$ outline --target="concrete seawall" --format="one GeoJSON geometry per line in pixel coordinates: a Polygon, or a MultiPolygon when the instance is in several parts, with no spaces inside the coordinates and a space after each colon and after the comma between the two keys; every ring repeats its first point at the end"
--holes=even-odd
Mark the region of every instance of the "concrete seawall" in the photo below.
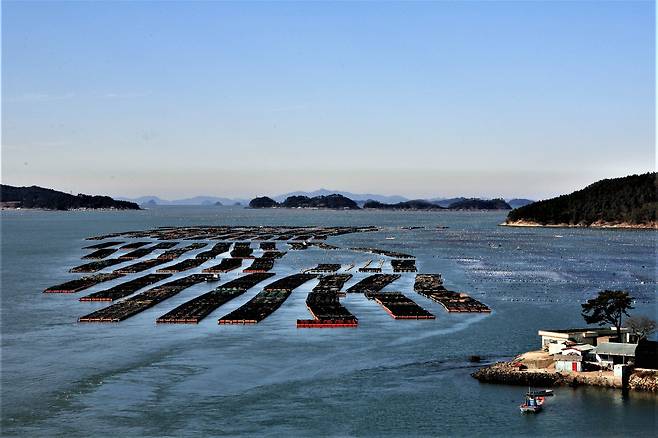
{"type": "MultiPolygon", "coordinates": [[[[481,368],[470,375],[483,383],[492,383],[538,387],[573,386],[586,385],[622,389],[622,382],[620,378],[616,377],[610,372],[561,373],[544,369],[520,370],[510,362],[500,362],[481,368]]],[[[637,391],[658,392],[658,372],[650,370],[636,370],[630,376],[628,382],[628,389],[637,391]]]]}

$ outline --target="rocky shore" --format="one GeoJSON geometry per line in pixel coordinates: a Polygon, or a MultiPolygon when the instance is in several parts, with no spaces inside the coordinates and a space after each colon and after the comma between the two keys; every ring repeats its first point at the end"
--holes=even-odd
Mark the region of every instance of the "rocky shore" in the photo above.
{"type": "MultiPolygon", "coordinates": [[[[521,370],[511,362],[498,362],[491,365],[481,368],[470,375],[483,383],[492,383],[539,387],[574,386],[586,385],[613,388],[622,388],[621,379],[614,377],[611,372],[561,373],[545,369],[521,370]]],[[[637,391],[658,392],[658,372],[639,370],[631,374],[628,381],[628,388],[637,391]]]]}
{"type": "Polygon", "coordinates": [[[517,220],[515,221],[507,221],[500,224],[501,226],[516,227],[533,227],[556,228],[589,228],[612,229],[653,229],[658,230],[658,223],[654,222],[641,224],[621,223],[602,222],[602,221],[595,222],[589,225],[583,225],[563,223],[551,224],[542,224],[537,222],[525,220],[517,220]]]}

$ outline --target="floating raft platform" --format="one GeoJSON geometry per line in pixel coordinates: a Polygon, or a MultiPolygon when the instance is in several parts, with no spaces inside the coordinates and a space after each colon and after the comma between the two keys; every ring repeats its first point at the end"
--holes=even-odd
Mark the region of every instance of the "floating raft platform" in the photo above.
{"type": "Polygon", "coordinates": [[[110,242],[105,242],[97,244],[84,247],[83,249],[102,249],[107,248],[125,243],[124,241],[108,241],[110,242]]]}
{"type": "Polygon", "coordinates": [[[343,287],[346,282],[352,278],[352,274],[333,274],[329,275],[324,275],[320,277],[317,285],[313,288],[312,293],[334,293],[339,294],[343,287]]]}
{"type": "Polygon", "coordinates": [[[172,260],[168,260],[159,258],[155,258],[147,260],[135,263],[115,270],[114,273],[127,274],[142,272],[143,271],[169,262],[172,260]]]}
{"type": "Polygon", "coordinates": [[[261,242],[260,245],[259,244],[261,250],[266,251],[275,251],[276,249],[276,242],[268,241],[264,242],[261,242]]]}
{"type": "Polygon", "coordinates": [[[243,270],[244,273],[261,273],[270,271],[274,265],[274,259],[270,258],[255,258],[251,265],[243,270]]]}
{"type": "MultiPolygon", "coordinates": [[[[168,250],[159,256],[159,258],[167,260],[174,260],[178,258],[187,252],[203,248],[208,245],[205,243],[193,243],[181,248],[168,250]]],[[[162,245],[168,242],[164,242],[157,245],[162,245]]]]}
{"type": "Polygon", "coordinates": [[[491,309],[481,302],[471,297],[467,294],[447,290],[444,286],[440,274],[417,274],[414,289],[418,293],[442,305],[446,311],[453,313],[490,313],[491,309]]]}
{"type": "Polygon", "coordinates": [[[198,323],[220,306],[242,294],[259,283],[275,275],[272,273],[256,273],[237,278],[222,285],[212,291],[204,294],[184,303],[167,313],[163,315],[156,320],[157,323],[179,323],[194,324],[198,323]]]}
{"type": "Polygon", "coordinates": [[[80,301],[113,301],[128,296],[145,287],[165,279],[171,276],[171,274],[159,274],[149,274],[115,286],[111,288],[97,292],[91,294],[80,298],[80,301]]]}
{"type": "Polygon", "coordinates": [[[401,277],[399,274],[373,274],[363,279],[354,285],[347,289],[347,293],[355,293],[378,292],[388,285],[401,277]]]}
{"type": "Polygon", "coordinates": [[[106,259],[92,262],[75,267],[70,269],[69,272],[74,273],[94,273],[111,266],[125,262],[125,260],[118,259],[106,259]]]}
{"type": "Polygon", "coordinates": [[[172,281],[153,288],[122,301],[79,318],[79,322],[119,322],[137,314],[177,294],[183,290],[199,283],[213,280],[212,276],[201,274],[195,274],[172,281]]]}
{"type": "Polygon", "coordinates": [[[156,244],[153,248],[157,250],[162,249],[166,249],[164,250],[170,249],[178,245],[179,242],[161,242],[157,244],[156,244]]]}
{"type": "Polygon", "coordinates": [[[259,293],[244,305],[224,316],[218,320],[218,324],[255,324],[261,321],[267,317],[280,307],[287,299],[295,288],[312,279],[317,277],[313,274],[294,274],[275,281],[265,287],[263,291],[259,293]]]}
{"type": "Polygon", "coordinates": [[[421,307],[403,294],[398,292],[375,292],[377,293],[370,292],[366,293],[366,297],[374,300],[382,306],[389,315],[395,319],[435,319],[434,315],[421,307]]]}
{"type": "Polygon", "coordinates": [[[317,275],[313,274],[292,274],[292,275],[285,277],[279,279],[275,281],[264,287],[264,291],[268,292],[281,291],[286,291],[290,292],[303,284],[308,281],[317,278],[317,275]]]}
{"type": "Polygon", "coordinates": [[[322,242],[313,242],[313,245],[318,247],[319,249],[328,250],[338,250],[341,248],[340,247],[332,245],[322,242]]]}
{"type": "Polygon", "coordinates": [[[173,265],[161,268],[155,271],[158,273],[166,273],[173,274],[183,272],[201,265],[208,260],[204,258],[190,258],[192,259],[187,259],[173,265]]]}
{"type": "Polygon", "coordinates": [[[93,252],[82,257],[82,259],[93,259],[98,260],[103,259],[117,252],[117,248],[106,248],[102,249],[99,249],[93,252]]]}
{"type": "Polygon", "coordinates": [[[249,247],[239,246],[234,246],[234,249],[230,252],[230,256],[233,258],[247,259],[250,258],[252,259],[256,257],[253,254],[253,249],[249,247]]]}
{"type": "Polygon", "coordinates": [[[289,245],[291,250],[296,251],[304,250],[308,249],[308,245],[305,241],[303,242],[289,242],[288,245],[289,245]]]}
{"type": "Polygon", "coordinates": [[[126,260],[132,260],[141,258],[155,251],[155,247],[149,247],[147,248],[140,248],[121,255],[120,254],[119,258],[125,261],[126,260]]]}
{"type": "Polygon", "coordinates": [[[335,274],[321,277],[319,282],[307,297],[306,302],[307,308],[313,317],[313,320],[297,320],[297,328],[325,328],[348,327],[358,327],[358,319],[345,308],[339,301],[339,293],[343,286],[353,276],[350,274],[335,274]]]}
{"type": "Polygon", "coordinates": [[[443,280],[441,274],[417,274],[415,279],[414,288],[415,292],[430,292],[438,290],[443,290],[443,280]]]}
{"type": "Polygon", "coordinates": [[[102,273],[83,277],[54,286],[48,288],[44,290],[44,293],[75,293],[101,283],[123,277],[123,274],[117,273],[102,273]]]}
{"type": "Polygon", "coordinates": [[[411,259],[394,259],[390,261],[394,272],[418,272],[415,264],[415,260],[411,259]]]}
{"type": "Polygon", "coordinates": [[[224,258],[218,265],[212,266],[204,269],[202,272],[207,273],[225,273],[236,269],[242,266],[242,258],[224,258]]]}
{"type": "Polygon", "coordinates": [[[286,253],[286,252],[270,250],[266,250],[268,251],[264,251],[260,258],[264,258],[275,259],[282,258],[286,253]]]}
{"type": "Polygon", "coordinates": [[[209,250],[201,252],[195,256],[196,258],[208,260],[213,259],[222,254],[228,251],[230,247],[230,243],[221,242],[216,244],[209,250]]]}
{"type": "Polygon", "coordinates": [[[371,253],[399,259],[414,259],[415,256],[408,254],[397,252],[365,247],[356,247],[354,248],[350,248],[350,250],[355,251],[371,253]]]}
{"type": "Polygon", "coordinates": [[[364,266],[359,268],[357,272],[366,273],[378,273],[382,272],[383,261],[380,261],[380,262],[379,266],[372,266],[372,264],[373,260],[368,260],[364,266]]]}
{"type": "Polygon", "coordinates": [[[341,269],[342,264],[330,264],[322,263],[320,264],[319,264],[315,267],[307,270],[304,272],[315,273],[332,273],[336,272],[341,269]]]}
{"type": "Polygon", "coordinates": [[[145,246],[149,244],[151,242],[145,241],[139,241],[137,242],[132,242],[122,246],[118,249],[123,250],[127,250],[138,249],[145,246]]]}

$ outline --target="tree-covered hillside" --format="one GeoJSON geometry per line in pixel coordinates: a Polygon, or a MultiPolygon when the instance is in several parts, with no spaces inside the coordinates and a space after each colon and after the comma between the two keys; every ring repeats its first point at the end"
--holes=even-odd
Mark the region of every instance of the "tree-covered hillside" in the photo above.
{"type": "Polygon", "coordinates": [[[58,191],[37,186],[25,187],[17,187],[6,185],[0,185],[0,201],[4,204],[11,204],[12,207],[49,209],[56,210],[66,210],[82,208],[93,209],[107,209],[111,208],[124,210],[129,209],[137,210],[141,208],[135,203],[126,201],[118,201],[106,196],[92,196],[83,194],[73,195],[58,191]]]}
{"type": "Polygon", "coordinates": [[[601,180],[581,190],[554,198],[530,204],[511,211],[508,216],[506,223],[524,222],[535,223],[542,225],[568,225],[589,226],[597,223],[612,225],[618,224],[641,225],[649,225],[656,222],[656,211],[658,207],[656,195],[656,172],[639,175],[635,175],[619,178],[601,180]]]}

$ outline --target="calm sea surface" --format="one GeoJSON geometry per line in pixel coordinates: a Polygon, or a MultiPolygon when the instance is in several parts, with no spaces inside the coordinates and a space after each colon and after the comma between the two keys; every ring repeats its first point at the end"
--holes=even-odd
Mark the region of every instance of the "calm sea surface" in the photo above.
{"type": "MultiPolygon", "coordinates": [[[[499,228],[505,213],[330,212],[326,211],[252,210],[230,207],[165,207],[139,212],[2,212],[1,307],[2,313],[1,424],[3,436],[179,436],[183,435],[360,436],[404,435],[497,436],[529,435],[540,436],[649,436],[657,431],[658,396],[591,388],[559,389],[541,415],[521,415],[518,408],[524,387],[480,384],[469,376],[475,369],[466,359],[474,353],[491,362],[539,347],[538,329],[583,326],[578,304],[603,288],[628,289],[636,299],[636,311],[656,317],[656,232],[644,231],[499,228]],[[155,318],[214,286],[201,284],[119,324],[76,324],[77,317],[105,305],[77,302],[77,297],[122,281],[113,281],[74,295],[42,295],[44,288],[79,276],[66,271],[81,262],[86,236],[169,225],[220,225],[379,225],[383,232],[352,234],[329,239],[327,243],[342,246],[371,246],[416,254],[420,273],[441,272],[449,288],[470,293],[493,308],[492,315],[447,315],[440,306],[412,292],[414,274],[406,274],[386,290],[401,290],[438,317],[433,321],[394,321],[377,304],[359,295],[348,296],[342,303],[359,318],[359,329],[295,329],[296,318],[310,318],[303,301],[315,282],[302,286],[271,316],[256,326],[217,326],[217,319],[250,299],[260,290],[259,286],[216,310],[199,325],[155,325],[155,318]],[[417,230],[401,230],[400,226],[425,226],[417,230]]],[[[348,251],[327,252],[315,249],[288,253],[276,266],[277,278],[321,262],[362,263],[372,256],[348,251]]],[[[357,273],[347,286],[365,276],[357,273]]],[[[225,274],[223,282],[237,274],[225,274]]]]}

